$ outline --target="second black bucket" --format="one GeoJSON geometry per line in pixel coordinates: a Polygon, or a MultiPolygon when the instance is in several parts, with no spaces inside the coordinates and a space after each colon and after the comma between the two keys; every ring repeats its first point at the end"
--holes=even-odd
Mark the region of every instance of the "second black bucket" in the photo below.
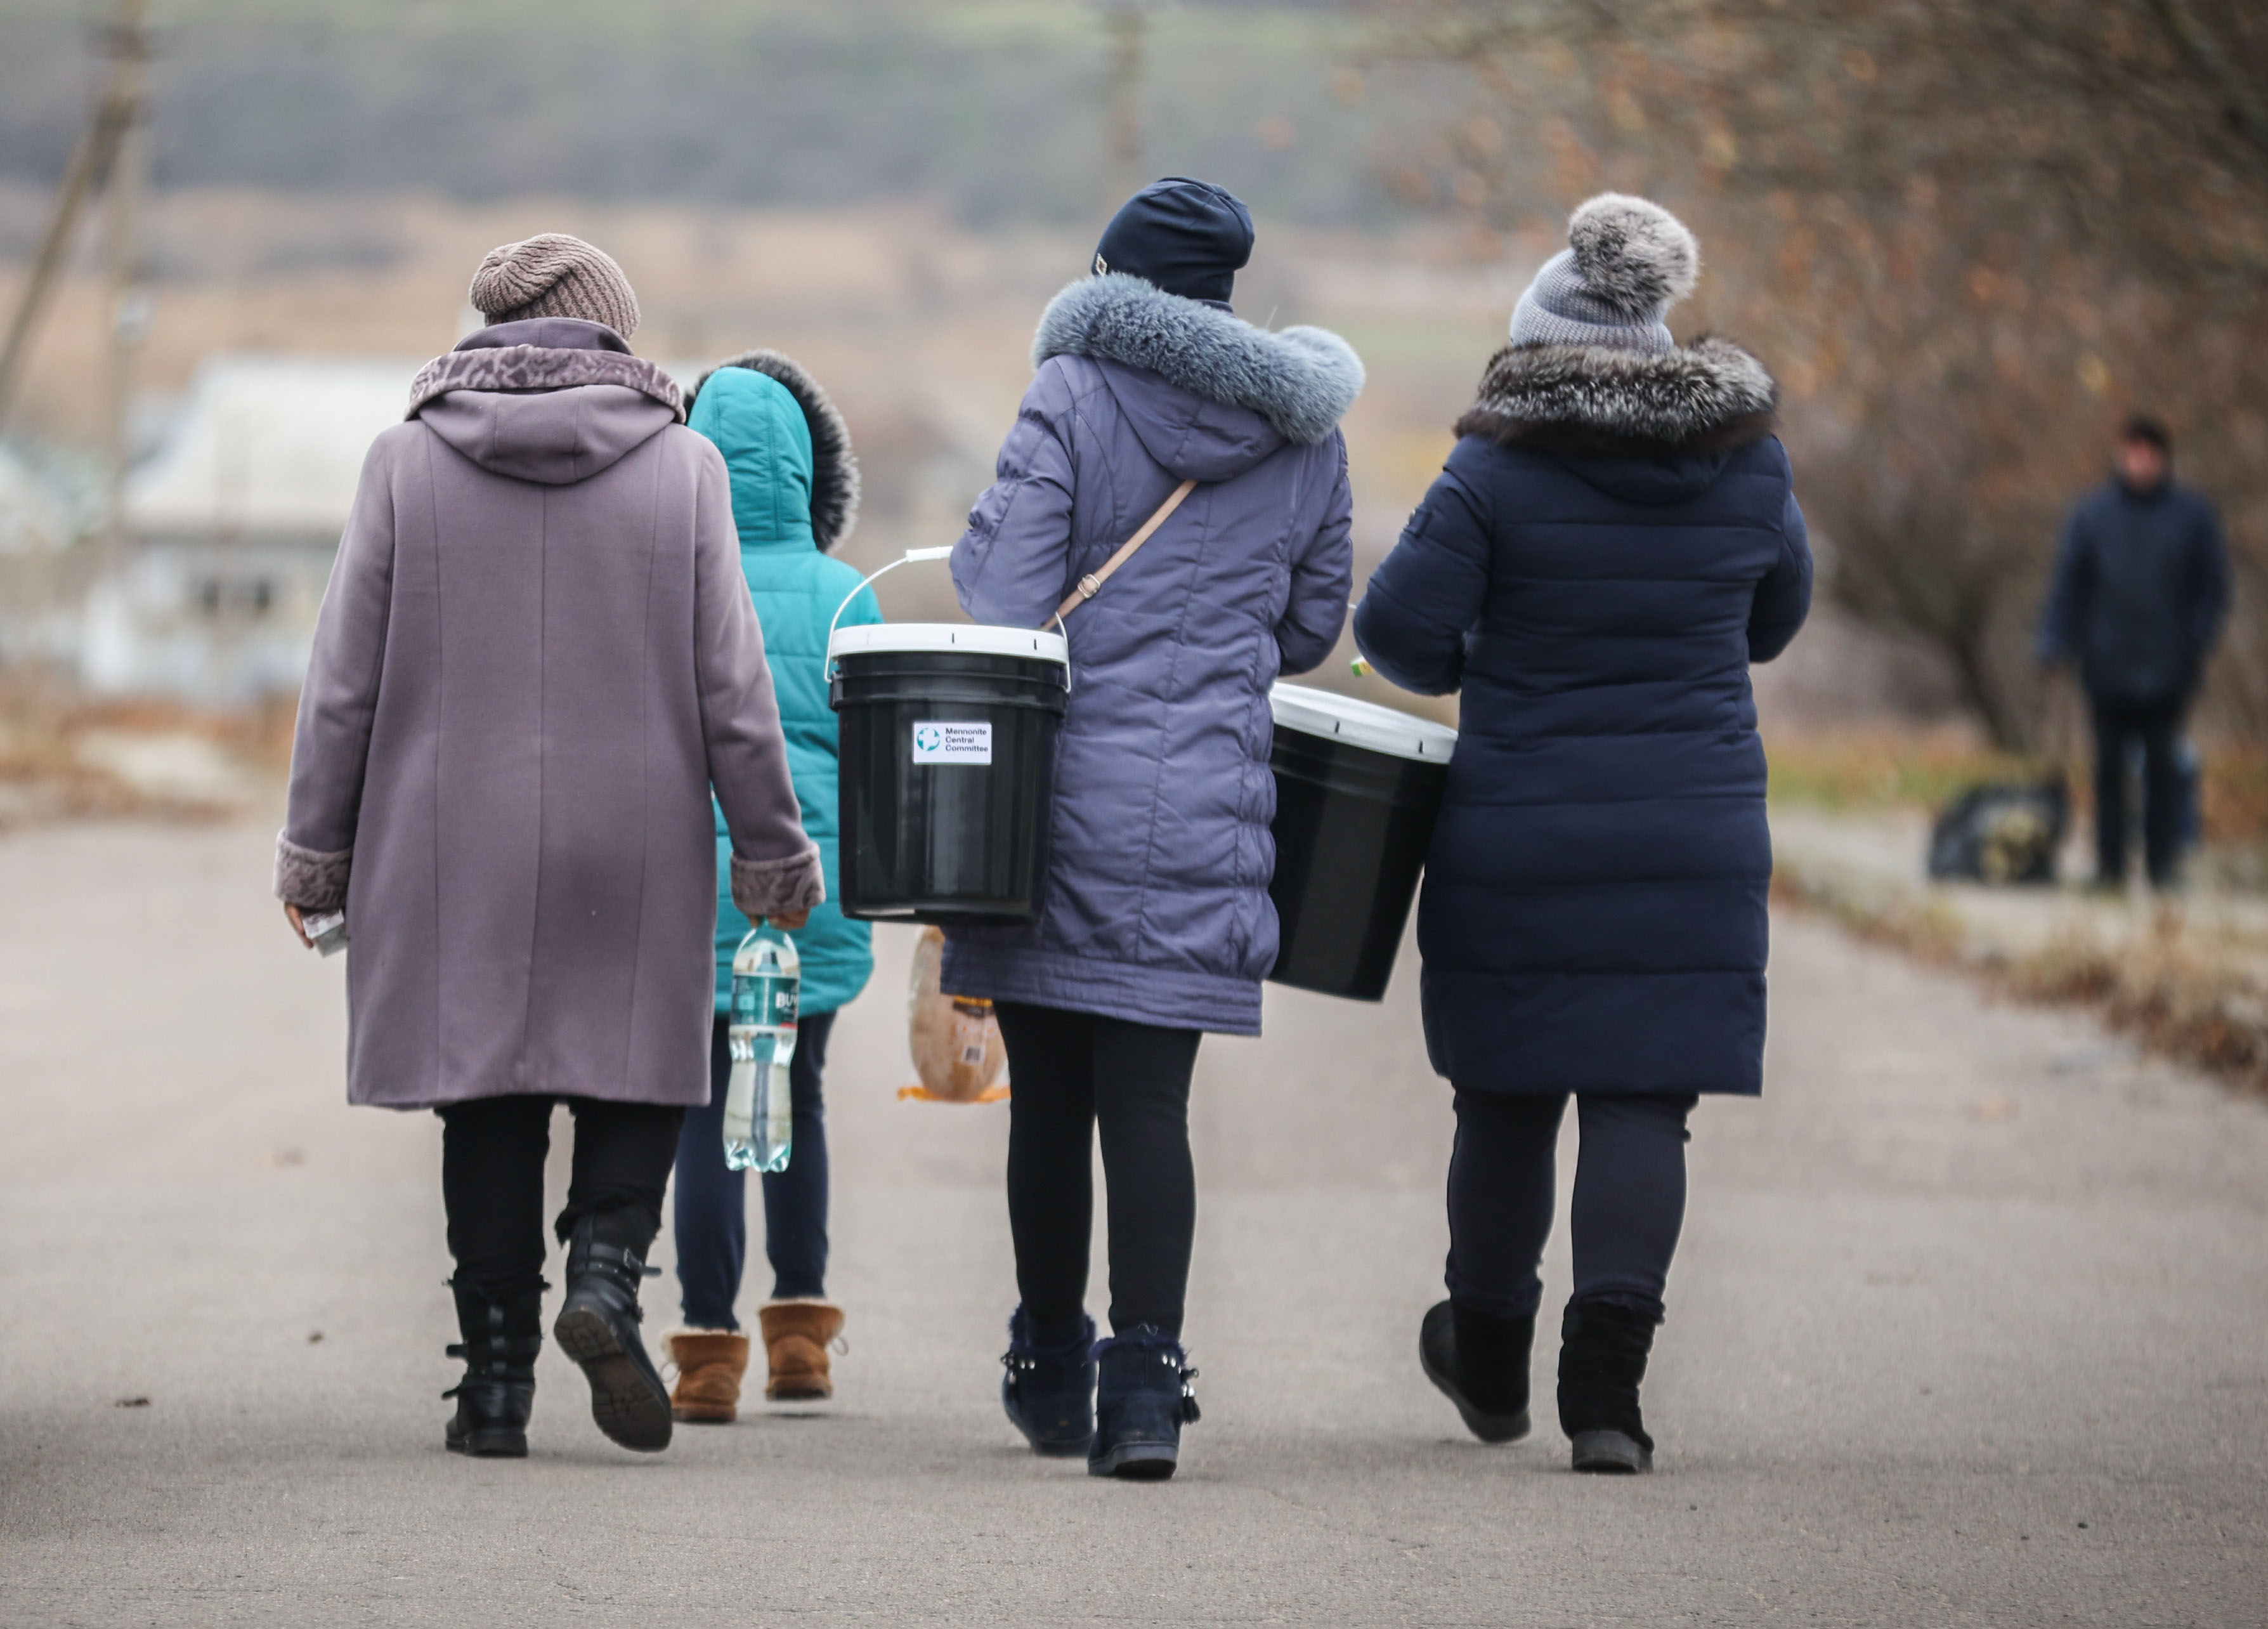
{"type": "Polygon", "coordinates": [[[1381,706],[1301,686],[1273,686],[1276,868],[1270,889],[1281,928],[1278,958],[1269,977],[1273,982],[1336,996],[1375,1002],[1385,993],[1440,809],[1457,733],[1452,728],[1381,706]]]}
{"type": "Polygon", "coordinates": [[[883,623],[836,629],[828,640],[830,700],[839,717],[841,904],[851,918],[967,925],[1029,923],[1038,918],[1045,869],[1057,740],[1069,696],[1066,643],[1059,634],[985,625],[883,623]]]}

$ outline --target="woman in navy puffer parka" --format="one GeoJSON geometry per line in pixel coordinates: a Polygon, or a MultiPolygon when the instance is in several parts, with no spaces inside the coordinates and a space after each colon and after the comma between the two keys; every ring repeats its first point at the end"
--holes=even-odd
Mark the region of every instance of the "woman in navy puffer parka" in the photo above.
{"type": "Polygon", "coordinates": [[[1545,264],[1513,315],[1512,343],[1491,361],[1444,472],[1369,585],[1354,628],[1367,660],[1393,682],[1428,695],[1462,690],[1462,733],[1428,862],[1419,922],[1425,1033],[1434,1066],[1454,1085],[1459,1130],[1450,1174],[1449,1299],[1429,1313],[1420,1343],[1425,1369],[1486,1441],[1524,1434],[1539,1262],[1552,1210],[1552,1144],[1568,1096],[1577,1099],[1582,1143],[1572,1216],[1575,1286],[1564,1321],[1558,1404],[1578,1469],[1643,1471],[1652,1459],[1637,1396],[1683,1211],[1685,1118],[1698,1095],[1760,1092],[1771,851],[1749,667],[1785,649],[1808,611],[1813,565],[1785,451],[1772,432],[1775,386],[1756,359],[1722,339],[1678,348],[1661,319],[1697,278],[1698,250],[1680,222],[1646,201],[1605,194],[1571,218],[1571,247],[1545,264]]]}

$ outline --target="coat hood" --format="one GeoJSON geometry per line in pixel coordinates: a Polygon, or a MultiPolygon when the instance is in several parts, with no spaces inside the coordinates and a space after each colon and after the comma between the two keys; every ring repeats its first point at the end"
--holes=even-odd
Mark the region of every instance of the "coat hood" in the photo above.
{"type": "Polygon", "coordinates": [[[1167,294],[1136,276],[1111,274],[1081,280],[1062,290],[1044,312],[1033,343],[1035,367],[1058,355],[1119,365],[1105,371],[1112,390],[1148,452],[1168,469],[1189,479],[1222,480],[1248,467],[1285,441],[1312,446],[1329,438],[1363,387],[1365,370],[1353,350],[1339,336],[1309,326],[1273,332],[1255,328],[1218,305],[1167,294]]]}
{"type": "Polygon", "coordinates": [[[413,383],[408,417],[421,419],[455,450],[491,473],[548,485],[571,485],[611,466],[684,415],[680,388],[655,365],[630,353],[626,341],[604,325],[574,319],[540,318],[492,326],[468,335],[453,351],[427,364],[413,383]]]}
{"type": "Polygon", "coordinates": [[[1721,338],[1705,337],[1689,347],[1651,352],[1591,346],[1547,344],[1506,347],[1491,358],[1474,405],[1454,425],[1458,436],[1475,436],[1507,447],[1530,446],[1563,454],[1606,458],[1669,459],[1727,453],[1762,439],[1773,431],[1778,386],[1760,362],[1742,348],[1721,338]]]}
{"type": "Polygon", "coordinates": [[[694,404],[688,424],[716,446],[726,466],[739,543],[742,551],[783,549],[810,552],[816,545],[812,524],[813,453],[811,438],[798,404],[782,386],[755,372],[734,369],[708,381],[694,404]]]}
{"type": "MultiPolygon", "coordinates": [[[[855,527],[861,495],[860,473],[845,419],[816,380],[795,361],[775,350],[753,350],[719,363],[695,382],[690,424],[718,445],[733,473],[735,512],[739,514],[741,493],[740,466],[734,461],[742,407],[761,394],[728,378],[731,411],[722,399],[714,405],[714,416],[703,412],[711,387],[733,370],[760,376],[783,388],[800,413],[805,436],[803,483],[807,500],[809,533],[818,549],[830,552],[855,527]]],[[[747,432],[769,439],[777,429],[762,431],[750,424],[747,432]]]]}

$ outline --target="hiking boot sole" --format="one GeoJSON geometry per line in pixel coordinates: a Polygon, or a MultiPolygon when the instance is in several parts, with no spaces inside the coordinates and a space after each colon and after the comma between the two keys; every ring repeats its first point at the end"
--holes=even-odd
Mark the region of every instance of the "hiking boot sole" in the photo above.
{"type": "Polygon", "coordinates": [[[1177,1468],[1177,1447],[1152,1442],[1123,1445],[1101,1456],[1089,1458],[1088,1469],[1091,1475],[1131,1480],[1163,1480],[1172,1478],[1177,1468]]]}
{"type": "Polygon", "coordinates": [[[524,1432],[497,1429],[469,1433],[462,1436],[449,1436],[445,1442],[448,1451],[474,1457],[526,1457],[528,1454],[527,1441],[524,1432]]]}
{"type": "Polygon", "coordinates": [[[666,1391],[659,1388],[622,1344],[608,1319],[593,1308],[571,1306],[561,1312],[552,1331],[562,1350],[582,1367],[591,1387],[593,1420],[610,1441],[635,1451],[658,1452],[669,1445],[673,1432],[673,1411],[666,1391]]]}
{"type": "Polygon", "coordinates": [[[1572,1470],[1580,1472],[1616,1475],[1644,1474],[1653,1470],[1652,1452],[1630,1435],[1609,1428],[1578,1433],[1572,1439],[1572,1470]]]}

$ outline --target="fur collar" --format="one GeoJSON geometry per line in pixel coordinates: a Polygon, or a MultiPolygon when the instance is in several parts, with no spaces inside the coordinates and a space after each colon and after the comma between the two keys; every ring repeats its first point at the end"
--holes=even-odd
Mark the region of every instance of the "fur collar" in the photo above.
{"type": "Polygon", "coordinates": [[[1364,386],[1364,369],[1354,351],[1337,335],[1310,326],[1264,331],[1214,306],[1164,292],[1144,280],[1125,274],[1109,274],[1076,281],[1054,298],[1041,319],[1032,350],[1035,367],[1059,354],[1108,360],[1150,372],[1207,401],[1253,410],[1292,442],[1312,445],[1327,439],[1364,386]]]}
{"type": "Polygon", "coordinates": [[[814,379],[797,363],[778,351],[757,349],[730,357],[703,374],[694,386],[688,406],[717,372],[728,366],[747,369],[770,378],[788,390],[801,409],[812,439],[814,463],[810,524],[820,550],[831,551],[855,527],[861,495],[861,476],[845,419],[814,379]]]}
{"type": "Polygon", "coordinates": [[[1474,406],[1454,425],[1457,435],[1479,437],[1506,446],[1530,446],[1565,453],[1642,456],[1727,451],[1760,439],[1773,431],[1778,386],[1758,360],[1741,347],[1722,338],[1705,337],[1689,347],[1651,352],[1600,347],[1546,344],[1505,348],[1489,362],[1474,406]]]}
{"type": "Polygon", "coordinates": [[[523,345],[455,350],[433,359],[420,371],[412,385],[407,417],[414,419],[429,402],[454,390],[533,393],[589,385],[615,385],[629,387],[669,408],[681,423],[686,416],[685,401],[678,385],[647,359],[608,350],[556,348],[523,345]]]}

